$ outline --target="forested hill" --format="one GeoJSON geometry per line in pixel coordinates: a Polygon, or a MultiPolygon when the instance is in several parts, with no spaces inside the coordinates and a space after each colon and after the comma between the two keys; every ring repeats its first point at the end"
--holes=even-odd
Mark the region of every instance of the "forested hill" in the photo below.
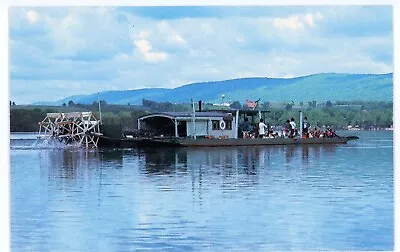
{"type": "MultiPolygon", "coordinates": [[[[393,74],[348,74],[323,73],[306,76],[293,78],[247,78],[207,82],[188,84],[174,89],[158,88],[141,89],[135,90],[105,91],[100,93],[100,99],[105,101],[110,104],[141,104],[143,99],[151,100],[159,102],[170,102],[185,103],[189,102],[192,97],[196,100],[202,100],[205,102],[221,102],[221,94],[225,95],[225,101],[238,101],[243,102],[247,99],[254,100],[261,98],[262,101],[277,102],[299,102],[314,101],[321,102],[329,100],[334,101],[353,101],[357,100],[362,101],[392,101],[393,97],[393,74]]],[[[98,99],[97,93],[89,95],[80,95],[69,97],[56,102],[42,102],[36,104],[49,105],[59,105],[73,101],[74,103],[91,104],[98,99]]],[[[135,87],[134,81],[131,88],[135,87]]]]}

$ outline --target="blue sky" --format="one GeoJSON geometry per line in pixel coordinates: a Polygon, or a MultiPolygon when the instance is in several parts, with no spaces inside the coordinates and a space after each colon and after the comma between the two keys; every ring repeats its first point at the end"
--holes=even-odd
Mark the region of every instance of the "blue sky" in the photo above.
{"type": "Polygon", "coordinates": [[[9,12],[10,99],[18,104],[25,104],[41,101],[55,101],[71,95],[88,94],[106,90],[118,90],[157,87],[175,87],[194,82],[218,80],[246,77],[292,77],[324,72],[359,73],[384,73],[393,72],[392,8],[388,6],[262,6],[230,7],[34,7],[10,7],[9,12]]]}

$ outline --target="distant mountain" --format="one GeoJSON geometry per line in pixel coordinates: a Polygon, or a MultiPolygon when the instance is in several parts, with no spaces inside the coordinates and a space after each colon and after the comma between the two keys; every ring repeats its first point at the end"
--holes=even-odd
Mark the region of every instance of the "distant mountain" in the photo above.
{"type": "MultiPolygon", "coordinates": [[[[322,73],[307,76],[292,78],[247,78],[187,84],[173,89],[159,88],[140,89],[136,90],[106,91],[100,93],[100,99],[105,101],[110,104],[134,104],[138,105],[142,103],[142,99],[146,99],[161,102],[166,101],[180,103],[188,103],[192,97],[196,100],[201,100],[205,102],[220,102],[222,93],[226,96],[225,101],[238,101],[242,103],[247,99],[254,100],[261,98],[261,102],[265,101],[276,102],[305,102],[315,100],[319,102],[330,100],[335,101],[339,100],[346,101],[362,100],[365,101],[392,101],[393,97],[393,74],[350,74],[322,73]]],[[[98,100],[98,93],[86,95],[71,96],[56,102],[42,102],[43,105],[60,105],[71,100],[76,103],[90,104],[98,100]]]]}

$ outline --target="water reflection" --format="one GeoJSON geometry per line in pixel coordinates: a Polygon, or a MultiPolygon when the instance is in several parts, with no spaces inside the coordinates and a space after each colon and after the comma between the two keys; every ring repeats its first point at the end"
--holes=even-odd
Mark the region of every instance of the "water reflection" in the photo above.
{"type": "Polygon", "coordinates": [[[250,174],[254,175],[258,172],[281,166],[287,166],[291,167],[298,166],[306,166],[316,161],[321,158],[321,152],[325,156],[334,154],[337,148],[337,145],[322,145],[294,146],[255,147],[221,148],[173,148],[157,149],[151,148],[143,150],[145,158],[145,171],[149,174],[169,174],[179,172],[186,172],[188,168],[197,170],[202,166],[213,167],[207,172],[215,172],[224,176],[228,176],[233,173],[238,174],[250,174]],[[302,160],[301,164],[296,161],[302,160]]]}
{"type": "Polygon", "coordinates": [[[158,149],[152,148],[140,150],[106,149],[86,151],[79,149],[48,150],[40,153],[41,159],[41,166],[50,168],[49,177],[74,180],[78,174],[88,167],[93,166],[97,169],[109,165],[114,168],[119,169],[124,167],[124,158],[135,156],[143,156],[144,162],[140,163],[139,168],[149,175],[163,175],[180,174],[184,175],[194,171],[201,177],[203,173],[210,173],[226,178],[239,174],[256,175],[261,172],[267,173],[271,170],[278,169],[284,167],[289,170],[295,168],[308,168],[309,165],[318,161],[321,157],[326,158],[333,155],[337,149],[337,145],[310,145],[306,146],[283,146],[261,147],[217,148],[164,148],[158,149]],[[208,168],[202,170],[202,167],[208,168]]]}
{"type": "Polygon", "coordinates": [[[11,158],[12,192],[12,237],[13,251],[45,251],[52,247],[58,251],[114,251],[145,250],[151,251],[180,250],[190,251],[211,249],[239,251],[316,250],[392,250],[393,225],[392,150],[367,141],[366,147],[358,142],[353,145],[329,145],[213,148],[143,149],[102,149],[88,152],[78,149],[49,150],[13,148],[11,158]]]}
{"type": "Polygon", "coordinates": [[[76,179],[77,175],[83,170],[93,166],[96,169],[101,168],[104,166],[111,166],[114,168],[118,169],[123,167],[123,157],[131,152],[120,149],[87,150],[79,149],[55,149],[53,150],[43,150],[39,152],[41,167],[47,167],[49,170],[49,177],[56,178],[60,178],[70,180],[76,179]]]}
{"type": "MultiPolygon", "coordinates": [[[[76,186],[87,180],[97,179],[98,202],[100,206],[104,189],[111,185],[106,174],[114,174],[113,170],[124,169],[126,174],[134,179],[132,168],[138,169],[139,174],[146,176],[149,181],[156,181],[155,187],[160,191],[180,190],[178,185],[173,183],[190,183],[187,189],[191,190],[193,203],[203,204],[204,191],[214,186],[219,187],[222,193],[221,197],[233,197],[236,192],[248,188],[249,192],[259,185],[268,186],[275,180],[282,181],[282,183],[292,183],[292,179],[288,182],[287,177],[295,176],[300,178],[313,170],[317,166],[322,153],[325,160],[338,149],[335,145],[310,145],[308,146],[288,146],[221,148],[163,148],[157,149],[153,148],[145,149],[101,149],[97,151],[71,150],[64,150],[48,151],[42,158],[41,167],[47,167],[49,180],[64,188],[72,183],[76,186]]],[[[119,182],[113,185],[120,186],[119,182]]],[[[121,177],[115,177],[116,181],[121,177]]]]}
{"type": "Polygon", "coordinates": [[[100,160],[104,163],[113,163],[116,168],[122,168],[123,166],[123,155],[124,157],[125,150],[121,149],[101,149],[99,152],[100,160]]]}
{"type": "Polygon", "coordinates": [[[285,180],[286,178],[282,176],[282,171],[291,172],[300,172],[298,176],[300,177],[312,167],[317,166],[322,153],[334,153],[338,147],[334,145],[325,146],[319,145],[311,145],[307,146],[283,146],[261,147],[217,148],[184,148],[146,149],[142,150],[144,160],[139,167],[146,175],[151,177],[166,176],[178,176],[183,178],[187,177],[191,182],[191,190],[193,194],[193,200],[202,203],[202,187],[208,188],[212,185],[217,185],[221,188],[223,193],[222,197],[241,188],[252,188],[259,185],[261,180],[264,186],[268,186],[268,177],[273,177],[278,179],[285,180]]]}
{"type": "Polygon", "coordinates": [[[56,149],[52,150],[44,150],[39,153],[40,163],[40,167],[44,168],[45,166],[48,170],[48,177],[51,179],[57,179],[59,178],[67,180],[75,180],[78,176],[84,172],[84,168],[90,164],[95,163],[99,161],[99,155],[98,151],[86,151],[79,149],[56,149]]]}
{"type": "Polygon", "coordinates": [[[146,163],[145,167],[146,173],[151,174],[169,174],[174,173],[177,168],[178,164],[186,163],[186,156],[180,155],[175,149],[171,148],[163,148],[159,149],[152,148],[144,150],[146,163]]]}

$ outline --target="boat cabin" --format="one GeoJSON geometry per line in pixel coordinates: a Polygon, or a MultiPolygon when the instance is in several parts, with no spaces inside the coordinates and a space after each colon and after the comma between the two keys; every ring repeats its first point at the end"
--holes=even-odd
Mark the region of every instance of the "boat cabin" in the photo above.
{"type": "Polygon", "coordinates": [[[141,130],[152,131],[157,135],[181,137],[194,137],[227,138],[235,138],[237,132],[235,129],[236,120],[232,113],[228,112],[207,111],[193,113],[187,112],[165,112],[147,115],[138,118],[138,129],[141,130]]]}
{"type": "Polygon", "coordinates": [[[238,138],[239,129],[239,125],[246,116],[250,116],[252,122],[254,122],[255,117],[260,118],[265,117],[265,113],[270,111],[263,111],[221,110],[215,111],[206,111],[186,112],[162,112],[143,116],[138,118],[138,129],[140,130],[153,132],[154,135],[159,136],[185,137],[194,138],[238,138]]]}

